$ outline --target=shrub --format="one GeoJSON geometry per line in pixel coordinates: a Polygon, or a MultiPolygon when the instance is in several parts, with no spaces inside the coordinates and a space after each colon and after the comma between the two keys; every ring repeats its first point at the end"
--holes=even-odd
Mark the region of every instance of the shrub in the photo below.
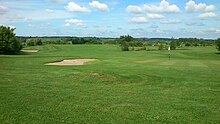
{"type": "Polygon", "coordinates": [[[36,39],[36,45],[42,45],[43,44],[41,39],[36,39]]]}
{"type": "Polygon", "coordinates": [[[129,51],[129,47],[128,43],[124,43],[122,44],[121,45],[121,50],[124,51],[129,51]]]}
{"type": "Polygon", "coordinates": [[[31,39],[27,41],[27,46],[35,46],[36,45],[34,40],[32,39],[31,39]]]}
{"type": "Polygon", "coordinates": [[[164,49],[164,45],[162,43],[158,45],[158,50],[163,50],[164,49]]]}
{"type": "Polygon", "coordinates": [[[14,31],[15,29],[9,27],[1,26],[0,27],[0,54],[13,54],[21,50],[22,49],[22,45],[18,39],[16,37],[14,31]]]}
{"type": "Polygon", "coordinates": [[[174,40],[172,40],[170,45],[170,49],[173,50],[177,49],[176,48],[176,41],[174,40]]]}
{"type": "Polygon", "coordinates": [[[216,42],[217,48],[219,52],[220,50],[220,38],[218,38],[216,42]]]}

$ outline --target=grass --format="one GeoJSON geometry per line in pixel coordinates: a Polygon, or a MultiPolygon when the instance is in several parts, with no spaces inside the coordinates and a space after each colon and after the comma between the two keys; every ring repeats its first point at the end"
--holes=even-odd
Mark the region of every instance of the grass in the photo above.
{"type": "Polygon", "coordinates": [[[167,51],[138,51],[122,52],[118,46],[110,45],[45,45],[26,48],[27,49],[36,49],[41,50],[37,53],[29,53],[18,55],[0,55],[0,122],[3,123],[90,123],[220,123],[220,56],[216,52],[215,47],[193,47],[182,50],[171,51],[171,59],[169,62],[167,51]],[[95,58],[99,60],[80,66],[69,66],[65,67],[55,66],[46,66],[44,63],[66,59],[73,59],[75,58],[95,58]]]}

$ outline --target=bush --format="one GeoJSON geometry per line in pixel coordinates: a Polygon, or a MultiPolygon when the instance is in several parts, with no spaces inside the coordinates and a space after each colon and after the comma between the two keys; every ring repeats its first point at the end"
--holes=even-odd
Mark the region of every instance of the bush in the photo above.
{"type": "Polygon", "coordinates": [[[158,45],[158,50],[163,50],[164,49],[164,45],[162,43],[158,45]]]}
{"type": "Polygon", "coordinates": [[[36,45],[34,40],[32,39],[31,39],[27,41],[27,46],[35,46],[36,45]]]}
{"type": "Polygon", "coordinates": [[[15,29],[9,27],[1,26],[0,27],[0,54],[13,54],[20,51],[22,49],[22,45],[18,39],[16,38],[15,33],[13,33],[15,29]]]}
{"type": "Polygon", "coordinates": [[[128,43],[124,43],[122,44],[121,45],[121,50],[124,51],[129,51],[129,47],[128,43]]]}
{"type": "Polygon", "coordinates": [[[41,39],[36,39],[36,45],[42,45],[43,44],[41,39]]]}
{"type": "Polygon", "coordinates": [[[174,40],[172,40],[170,45],[170,49],[173,50],[177,49],[176,48],[176,41],[174,40]]]}
{"type": "Polygon", "coordinates": [[[219,52],[220,50],[220,38],[218,38],[216,42],[217,48],[219,52]]]}

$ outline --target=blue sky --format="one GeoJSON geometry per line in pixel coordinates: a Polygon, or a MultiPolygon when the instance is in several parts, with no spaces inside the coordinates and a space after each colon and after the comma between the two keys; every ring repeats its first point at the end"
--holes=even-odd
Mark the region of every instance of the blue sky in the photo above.
{"type": "Polygon", "coordinates": [[[15,27],[16,34],[22,36],[73,36],[86,37],[90,36],[95,37],[118,37],[121,35],[130,35],[134,37],[164,37],[169,38],[173,37],[175,38],[186,37],[209,38],[216,38],[220,37],[220,4],[219,0],[0,0],[0,25],[15,27]]]}

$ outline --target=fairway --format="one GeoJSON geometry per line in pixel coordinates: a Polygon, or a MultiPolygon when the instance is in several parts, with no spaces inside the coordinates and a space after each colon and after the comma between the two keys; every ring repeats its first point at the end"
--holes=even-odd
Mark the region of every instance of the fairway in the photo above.
{"type": "Polygon", "coordinates": [[[220,54],[216,54],[216,47],[188,47],[171,51],[171,61],[168,57],[168,51],[164,50],[160,51],[121,51],[119,45],[87,45],[47,45],[27,47],[26,50],[38,50],[38,52],[22,52],[18,55],[0,55],[0,123],[37,123],[102,123],[199,123],[211,123],[216,124],[220,122],[220,54]],[[67,66],[45,65],[46,63],[63,61],[73,59],[96,59],[96,61],[89,62],[79,66],[67,66]]]}

